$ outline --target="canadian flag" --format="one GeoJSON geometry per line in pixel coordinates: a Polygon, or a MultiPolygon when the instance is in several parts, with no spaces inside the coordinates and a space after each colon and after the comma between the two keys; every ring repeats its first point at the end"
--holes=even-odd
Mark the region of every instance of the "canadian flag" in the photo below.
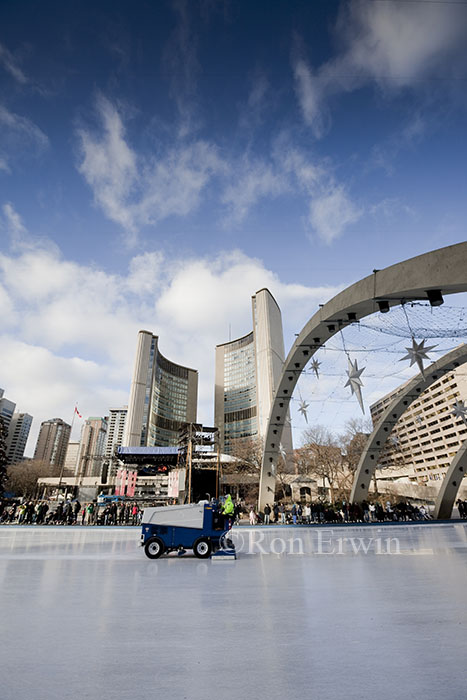
{"type": "Polygon", "coordinates": [[[79,412],[76,406],[75,405],[74,412],[79,416],[77,417],[82,418],[82,416],[79,412]]]}

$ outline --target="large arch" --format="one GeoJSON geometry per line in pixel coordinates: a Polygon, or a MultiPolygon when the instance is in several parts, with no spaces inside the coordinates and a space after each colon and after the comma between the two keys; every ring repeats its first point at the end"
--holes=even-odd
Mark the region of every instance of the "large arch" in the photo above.
{"type": "Polygon", "coordinates": [[[265,439],[259,490],[258,508],[262,510],[267,502],[274,498],[276,477],[275,472],[282,432],[293,391],[301,373],[312,356],[333,336],[342,328],[378,310],[378,302],[384,301],[390,306],[398,305],[403,300],[426,300],[430,290],[439,290],[443,295],[467,291],[467,241],[423,254],[381,270],[374,270],[373,274],[348,287],[330,300],[315,313],[300,332],[286,358],[271,408],[265,439]]]}
{"type": "Polygon", "coordinates": [[[462,344],[425,369],[424,376],[420,373],[410,380],[401,391],[386,408],[369,438],[361,457],[355,474],[350,498],[350,502],[361,502],[367,498],[371,480],[376,468],[379,456],[394,426],[413,401],[419,397],[422,393],[442,376],[458,367],[467,361],[467,345],[462,344]]]}
{"type": "Polygon", "coordinates": [[[467,440],[465,440],[459,449],[450,466],[441,485],[436,501],[433,516],[436,519],[450,519],[455,500],[467,468],[467,440]]]}

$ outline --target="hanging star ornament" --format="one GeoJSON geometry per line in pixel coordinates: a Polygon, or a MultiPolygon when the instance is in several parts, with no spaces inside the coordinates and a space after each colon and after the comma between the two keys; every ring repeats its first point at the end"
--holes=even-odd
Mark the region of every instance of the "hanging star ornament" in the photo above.
{"type": "Polygon", "coordinates": [[[452,414],[456,418],[461,418],[467,426],[467,408],[464,403],[464,401],[456,401],[452,408],[453,408],[452,414]]]}
{"type": "Polygon", "coordinates": [[[318,380],[319,378],[319,368],[321,364],[317,359],[313,359],[311,363],[311,368],[313,372],[314,372],[318,380]]]}
{"type": "Polygon", "coordinates": [[[284,448],[282,443],[280,443],[279,448],[279,452],[284,461],[286,460],[286,452],[284,448]]]}
{"type": "Polygon", "coordinates": [[[423,377],[425,376],[424,372],[423,359],[429,359],[427,353],[437,347],[437,345],[430,346],[426,347],[424,345],[427,340],[423,340],[418,344],[413,336],[412,339],[412,348],[406,348],[408,354],[399,360],[401,361],[410,359],[410,366],[416,363],[423,377]]]}
{"type": "Polygon", "coordinates": [[[307,414],[307,410],[309,406],[309,405],[305,400],[301,399],[300,400],[300,404],[298,410],[301,413],[305,419],[308,424],[307,414]]]}
{"type": "Polygon", "coordinates": [[[353,363],[348,356],[348,371],[347,369],[348,380],[345,386],[350,386],[352,394],[356,395],[360,406],[363,413],[365,413],[363,403],[361,388],[363,386],[363,382],[360,378],[360,376],[363,372],[365,368],[358,369],[357,359],[353,363]]]}

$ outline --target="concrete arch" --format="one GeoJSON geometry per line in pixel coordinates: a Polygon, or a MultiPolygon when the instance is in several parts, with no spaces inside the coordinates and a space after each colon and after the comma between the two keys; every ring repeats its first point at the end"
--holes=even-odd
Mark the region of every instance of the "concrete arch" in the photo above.
{"type": "Polygon", "coordinates": [[[448,353],[424,370],[425,377],[419,372],[394,399],[385,410],[369,438],[364,451],[361,456],[355,475],[350,498],[350,502],[361,502],[367,498],[371,479],[375,471],[379,456],[394,426],[398,420],[411,404],[416,399],[429,387],[443,375],[455,369],[467,361],[467,345],[464,344],[448,353]]]}
{"type": "Polygon", "coordinates": [[[465,440],[459,449],[450,466],[441,485],[436,501],[433,516],[436,519],[450,519],[455,500],[467,468],[467,440],[465,440]]]}
{"type": "Polygon", "coordinates": [[[467,291],[467,241],[426,253],[380,270],[375,270],[372,274],[347,288],[328,301],[307,323],[297,337],[284,363],[282,372],[271,408],[265,440],[261,473],[258,506],[260,510],[273,498],[275,490],[275,469],[282,432],[291,398],[299,377],[308,362],[316,352],[321,347],[342,328],[378,310],[378,301],[386,301],[391,306],[397,305],[403,300],[427,300],[429,290],[440,290],[443,295],[467,291]]]}

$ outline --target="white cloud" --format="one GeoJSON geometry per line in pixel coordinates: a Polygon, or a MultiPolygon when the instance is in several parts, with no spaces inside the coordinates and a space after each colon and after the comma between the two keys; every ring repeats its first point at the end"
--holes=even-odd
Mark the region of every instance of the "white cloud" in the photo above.
{"type": "MultiPolygon", "coordinates": [[[[241,222],[257,202],[264,197],[276,197],[288,190],[288,183],[284,173],[260,160],[256,160],[252,163],[248,158],[243,158],[238,168],[239,174],[238,178],[226,186],[222,198],[222,202],[227,205],[229,213],[236,222],[241,222]]],[[[230,223],[229,216],[226,222],[230,223]]]]}
{"type": "Polygon", "coordinates": [[[30,120],[10,111],[4,106],[0,104],[0,170],[9,173],[11,170],[11,162],[22,156],[26,153],[28,154],[39,155],[49,146],[49,140],[45,133],[36,125],[30,120]]]}
{"type": "Polygon", "coordinates": [[[124,137],[124,126],[119,114],[113,105],[103,96],[97,96],[97,108],[102,121],[103,134],[96,136],[84,129],[79,130],[78,134],[81,140],[82,158],[79,170],[93,190],[96,202],[101,206],[108,217],[130,232],[134,232],[135,225],[129,204],[129,195],[136,183],[137,175],[136,156],[126,143],[124,137]]]}
{"type": "Polygon", "coordinates": [[[4,45],[0,43],[0,63],[5,69],[15,80],[21,84],[24,84],[28,82],[28,79],[20,67],[18,63],[14,57],[8,49],[4,45]]]}
{"type": "Polygon", "coordinates": [[[95,201],[109,218],[122,226],[128,235],[128,243],[134,243],[138,229],[142,226],[155,223],[171,215],[185,216],[197,208],[202,193],[214,173],[223,170],[223,165],[214,146],[202,140],[177,145],[167,150],[165,154],[158,157],[151,155],[137,155],[126,142],[123,121],[117,109],[104,96],[99,96],[96,105],[102,124],[102,132],[95,133],[83,128],[78,131],[81,147],[79,170],[93,190],[95,201]]]}
{"type": "Polygon", "coordinates": [[[310,222],[323,240],[329,244],[335,239],[341,235],[345,227],[356,222],[362,216],[362,210],[357,207],[349,198],[343,186],[336,186],[320,195],[313,197],[310,206],[310,222]]]}
{"type": "Polygon", "coordinates": [[[185,0],[173,0],[172,7],[176,15],[176,26],[167,42],[164,53],[164,68],[171,78],[170,93],[176,104],[181,121],[178,134],[183,137],[188,135],[195,127],[195,95],[198,75],[200,71],[200,66],[197,55],[198,37],[194,32],[190,16],[190,3],[185,0]]]}
{"type": "Polygon", "coordinates": [[[287,348],[317,306],[338,292],[337,288],[316,288],[284,283],[260,261],[237,251],[226,252],[215,257],[165,260],[160,252],[147,252],[132,258],[127,273],[116,275],[94,266],[84,266],[62,258],[56,249],[38,247],[0,256],[0,312],[3,322],[0,331],[0,385],[21,410],[28,411],[35,418],[29,453],[42,420],[57,416],[70,420],[72,409],[77,400],[84,415],[104,415],[111,405],[127,403],[138,330],[147,329],[160,336],[160,351],[172,360],[200,370],[199,419],[210,424],[212,420],[215,345],[229,340],[229,326],[233,336],[237,337],[251,331],[251,295],[264,286],[269,287],[282,309],[287,348]]]}
{"type": "MultiPolygon", "coordinates": [[[[301,55],[295,56],[293,62],[297,95],[305,122],[312,127],[317,138],[322,136],[327,115],[326,100],[331,94],[355,90],[372,81],[388,94],[403,88],[420,88],[425,78],[445,78],[457,77],[454,71],[465,70],[465,53],[463,61],[456,60],[464,50],[467,34],[466,8],[460,4],[438,2],[434,3],[370,2],[359,0],[354,0],[342,5],[336,27],[336,39],[341,49],[335,57],[314,72],[301,55]]],[[[440,83],[435,82],[438,93],[440,83]]]]}
{"type": "Polygon", "coordinates": [[[325,115],[323,111],[322,98],[322,89],[319,78],[313,75],[312,71],[304,59],[298,58],[294,65],[295,89],[304,120],[313,130],[317,139],[322,136],[324,129],[324,121],[325,115]]]}

